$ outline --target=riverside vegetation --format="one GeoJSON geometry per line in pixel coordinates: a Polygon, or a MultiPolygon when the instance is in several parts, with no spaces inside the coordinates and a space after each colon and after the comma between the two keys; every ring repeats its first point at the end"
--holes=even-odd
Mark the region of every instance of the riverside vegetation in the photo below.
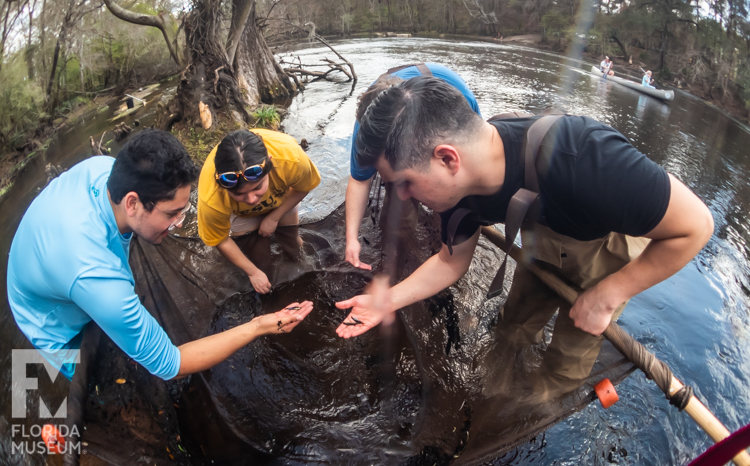
{"type": "Polygon", "coordinates": [[[52,131],[74,117],[77,107],[101,105],[108,95],[120,95],[127,89],[139,87],[170,75],[180,74],[178,90],[157,124],[194,140],[200,127],[199,103],[203,103],[218,127],[246,124],[278,125],[262,104],[293,95],[302,85],[278,64],[267,44],[318,37],[397,32],[426,36],[445,34],[482,36],[497,39],[524,34],[538,34],[543,46],[562,51],[576,41],[583,42],[585,53],[595,61],[607,53],[615,59],[616,66],[653,69],[659,84],[677,86],[702,97],[746,121],[750,115],[750,25],[747,0],[595,0],[591,3],[569,0],[101,0],[7,0],[0,9],[0,136],[0,178],[8,179],[16,161],[42,151],[52,131]],[[576,18],[587,16],[581,13],[592,13],[592,26],[582,33],[576,18]]]}

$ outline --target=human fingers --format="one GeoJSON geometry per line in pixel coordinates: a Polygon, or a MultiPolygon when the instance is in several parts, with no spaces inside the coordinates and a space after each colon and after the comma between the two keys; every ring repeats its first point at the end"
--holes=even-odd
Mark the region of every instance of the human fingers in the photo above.
{"type": "Polygon", "coordinates": [[[271,291],[271,286],[270,282],[266,281],[265,283],[259,283],[257,287],[256,286],[256,291],[261,294],[265,294],[271,291]]]}
{"type": "Polygon", "coordinates": [[[296,316],[287,316],[278,318],[276,325],[275,333],[287,333],[289,332],[300,323],[301,319],[296,316]]]}
{"type": "Polygon", "coordinates": [[[591,308],[583,297],[583,294],[574,304],[569,313],[569,317],[573,322],[574,326],[585,332],[596,336],[601,335],[606,328],[610,321],[610,315],[591,308]]]}
{"type": "Polygon", "coordinates": [[[379,324],[382,320],[382,316],[373,312],[369,309],[354,306],[352,310],[342,322],[336,330],[337,334],[342,337],[347,338],[360,335],[379,324]]]}
{"type": "Polygon", "coordinates": [[[370,271],[372,270],[372,266],[368,264],[362,262],[358,262],[358,264],[354,266],[360,269],[370,271]]]}
{"type": "MultiPolygon", "coordinates": [[[[361,335],[365,333],[374,326],[364,323],[360,325],[347,325],[343,323],[335,330],[338,336],[346,339],[354,337],[361,335]]],[[[348,316],[347,319],[351,320],[348,316]]]]}
{"type": "Polygon", "coordinates": [[[359,295],[344,301],[336,302],[335,305],[338,309],[348,309],[354,307],[359,300],[359,298],[365,295],[359,295]]]}
{"type": "Polygon", "coordinates": [[[313,307],[313,303],[310,301],[305,301],[301,303],[294,303],[290,304],[281,310],[276,313],[282,315],[297,316],[301,321],[305,317],[312,311],[313,307]]]}

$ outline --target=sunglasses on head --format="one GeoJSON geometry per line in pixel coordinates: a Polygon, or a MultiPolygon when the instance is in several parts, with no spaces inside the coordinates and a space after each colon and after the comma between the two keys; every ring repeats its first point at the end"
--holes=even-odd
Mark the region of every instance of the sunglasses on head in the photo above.
{"type": "Polygon", "coordinates": [[[239,182],[242,176],[247,182],[255,182],[262,178],[265,174],[266,159],[261,164],[253,165],[248,167],[241,171],[227,172],[220,174],[216,173],[215,177],[220,186],[227,189],[235,187],[239,182]]]}

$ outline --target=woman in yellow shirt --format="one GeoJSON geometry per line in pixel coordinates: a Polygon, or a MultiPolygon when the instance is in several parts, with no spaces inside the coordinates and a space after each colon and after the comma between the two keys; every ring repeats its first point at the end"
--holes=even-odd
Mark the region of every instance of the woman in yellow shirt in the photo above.
{"type": "Polygon", "coordinates": [[[198,219],[199,235],[206,245],[216,247],[223,256],[246,273],[255,290],[260,293],[270,292],[271,285],[265,273],[253,264],[241,251],[232,238],[257,230],[261,236],[271,236],[278,226],[298,225],[298,203],[321,182],[318,170],[293,138],[283,133],[261,129],[235,131],[226,136],[222,141],[208,156],[201,171],[198,193],[198,219]]]}

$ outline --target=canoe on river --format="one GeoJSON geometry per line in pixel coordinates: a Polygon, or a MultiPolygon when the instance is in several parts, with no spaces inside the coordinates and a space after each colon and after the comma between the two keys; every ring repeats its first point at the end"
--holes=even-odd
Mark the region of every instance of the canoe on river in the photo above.
{"type": "Polygon", "coordinates": [[[159,87],[160,83],[156,83],[142,88],[138,91],[132,94],[123,96],[121,99],[121,103],[119,108],[109,120],[111,122],[128,116],[134,113],[144,105],[145,105],[147,96],[153,93],[159,87]],[[128,107],[127,101],[130,97],[133,101],[133,107],[128,107]]]}
{"type": "MultiPolygon", "coordinates": [[[[615,76],[609,76],[605,79],[611,80],[615,82],[658,99],[666,101],[672,101],[674,98],[674,91],[670,90],[651,89],[651,88],[644,86],[639,83],[615,76]]],[[[592,66],[591,73],[602,78],[603,74],[597,66],[592,66]]]]}

